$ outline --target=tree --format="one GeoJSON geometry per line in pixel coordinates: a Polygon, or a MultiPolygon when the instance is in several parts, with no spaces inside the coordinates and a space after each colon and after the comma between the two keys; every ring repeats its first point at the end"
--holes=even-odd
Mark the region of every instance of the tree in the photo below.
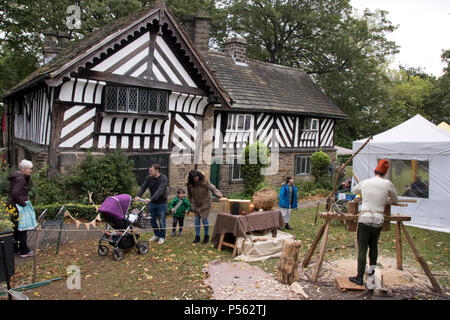
{"type": "Polygon", "coordinates": [[[387,89],[389,98],[384,106],[378,111],[378,115],[380,126],[384,128],[391,128],[411,118],[417,114],[427,117],[429,113],[426,107],[426,105],[430,98],[433,87],[433,78],[425,74],[416,74],[414,69],[410,70],[403,68],[397,71],[391,70],[389,75],[391,80],[387,89]]]}
{"type": "Polygon", "coordinates": [[[428,112],[427,114],[430,121],[433,121],[436,125],[443,121],[450,123],[450,49],[447,50],[444,50],[441,56],[442,60],[446,65],[443,70],[444,74],[438,78],[433,87],[429,101],[425,103],[425,107],[428,112]]]}
{"type": "Polygon", "coordinates": [[[264,181],[264,176],[262,173],[262,168],[268,167],[270,154],[269,149],[261,142],[258,141],[250,145],[247,145],[242,155],[243,158],[241,159],[242,163],[240,166],[244,185],[244,196],[253,196],[259,184],[264,181]]]}
{"type": "Polygon", "coordinates": [[[338,124],[336,141],[348,146],[355,138],[364,136],[378,129],[377,123],[372,123],[376,118],[376,112],[383,103],[387,96],[384,83],[389,80],[384,73],[387,57],[398,52],[398,48],[395,43],[386,39],[386,34],[396,29],[386,17],[387,12],[379,10],[375,12],[365,11],[362,17],[354,16],[349,0],[228,0],[225,9],[229,12],[228,27],[248,40],[247,52],[249,57],[275,63],[304,69],[332,100],[340,108],[349,116],[350,120],[338,124]]]}

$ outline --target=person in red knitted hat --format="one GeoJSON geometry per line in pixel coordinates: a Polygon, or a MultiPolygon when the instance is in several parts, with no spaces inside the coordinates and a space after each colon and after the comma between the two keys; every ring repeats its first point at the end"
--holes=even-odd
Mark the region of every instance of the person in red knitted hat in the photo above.
{"type": "Polygon", "coordinates": [[[361,193],[362,201],[361,211],[358,220],[358,229],[357,233],[358,249],[358,264],[356,277],[350,277],[349,280],[357,284],[362,285],[366,266],[366,259],[367,251],[369,248],[369,257],[370,267],[367,274],[372,275],[375,271],[378,253],[378,241],[384,222],[384,208],[387,203],[394,203],[398,201],[397,193],[391,181],[383,178],[389,170],[389,162],[385,159],[380,159],[374,171],[375,176],[365,180],[356,185],[353,189],[353,193],[361,193]]]}

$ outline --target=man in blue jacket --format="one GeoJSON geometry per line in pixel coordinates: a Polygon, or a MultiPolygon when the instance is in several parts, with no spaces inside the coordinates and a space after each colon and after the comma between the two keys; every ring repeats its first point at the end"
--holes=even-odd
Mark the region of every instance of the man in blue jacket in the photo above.
{"type": "Polygon", "coordinates": [[[292,229],[289,225],[290,217],[292,209],[297,209],[297,198],[298,188],[295,187],[294,182],[294,177],[287,177],[286,182],[281,188],[279,196],[279,205],[283,218],[285,222],[285,229],[292,230],[292,229]]]}

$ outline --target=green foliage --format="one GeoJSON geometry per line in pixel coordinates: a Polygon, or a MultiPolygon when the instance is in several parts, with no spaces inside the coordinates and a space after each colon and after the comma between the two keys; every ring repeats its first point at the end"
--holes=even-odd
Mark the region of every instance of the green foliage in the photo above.
{"type": "MultiPolygon", "coordinates": [[[[74,204],[68,203],[70,204],[66,204],[66,210],[70,213],[73,218],[80,220],[92,221],[98,214],[96,207],[92,205],[74,204]]],[[[41,215],[43,211],[47,209],[44,220],[50,220],[54,219],[63,205],[59,203],[52,203],[54,204],[39,205],[33,206],[37,218],[41,215]]]]}
{"type": "Polygon", "coordinates": [[[57,176],[49,179],[47,175],[48,169],[47,165],[31,175],[31,184],[30,201],[34,204],[62,203],[68,200],[69,195],[68,191],[65,186],[65,176],[57,176]]]}
{"type": "Polygon", "coordinates": [[[89,192],[93,192],[93,199],[94,203],[101,203],[109,196],[122,193],[131,194],[136,184],[136,179],[133,173],[133,163],[123,151],[119,150],[99,158],[95,158],[89,153],[86,159],[76,168],[75,172],[68,180],[67,186],[74,189],[81,197],[86,196],[89,192]]]}
{"type": "Polygon", "coordinates": [[[264,176],[261,171],[264,168],[269,166],[270,157],[270,153],[268,148],[261,142],[258,141],[250,145],[247,145],[242,156],[243,157],[241,167],[241,171],[243,179],[244,185],[244,190],[243,192],[245,196],[252,196],[256,191],[257,186],[264,181],[264,176]]]}
{"type": "Polygon", "coordinates": [[[7,165],[0,167],[0,197],[4,198],[8,198],[10,189],[10,182],[8,178],[9,175],[15,170],[7,165]]]}
{"type": "Polygon", "coordinates": [[[315,181],[307,181],[299,180],[294,182],[299,191],[299,197],[300,199],[304,199],[308,198],[312,196],[320,195],[323,196],[328,195],[331,190],[331,186],[321,186],[319,182],[315,181]]]}
{"type": "Polygon", "coordinates": [[[311,167],[312,173],[316,178],[316,179],[321,177],[327,174],[331,161],[331,160],[328,154],[322,151],[316,151],[318,152],[314,152],[311,156],[311,167]]]}

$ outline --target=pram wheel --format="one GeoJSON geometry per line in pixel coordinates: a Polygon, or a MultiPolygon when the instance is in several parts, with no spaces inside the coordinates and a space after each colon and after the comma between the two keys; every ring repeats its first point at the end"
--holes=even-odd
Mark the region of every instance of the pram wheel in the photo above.
{"type": "Polygon", "coordinates": [[[113,259],[117,261],[119,261],[123,259],[124,257],[124,251],[120,249],[116,248],[115,247],[113,254],[113,259]]]}
{"type": "Polygon", "coordinates": [[[108,253],[108,247],[107,247],[103,245],[99,245],[98,248],[98,254],[101,256],[106,256],[108,253]]]}
{"type": "Polygon", "coordinates": [[[142,242],[138,242],[136,246],[138,250],[139,253],[142,254],[146,254],[149,250],[149,243],[146,241],[140,241],[142,242]]]}

